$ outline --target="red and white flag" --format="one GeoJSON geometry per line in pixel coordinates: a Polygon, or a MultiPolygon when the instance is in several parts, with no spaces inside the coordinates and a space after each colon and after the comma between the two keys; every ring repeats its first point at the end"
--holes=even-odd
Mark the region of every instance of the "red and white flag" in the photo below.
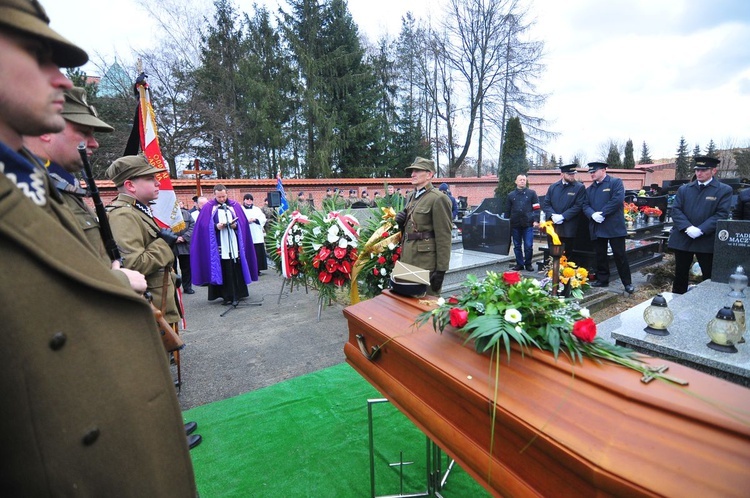
{"type": "Polygon", "coordinates": [[[185,225],[171,181],[168,169],[161,152],[159,144],[155,115],[150,99],[150,93],[148,89],[148,82],[140,81],[135,85],[139,95],[138,122],[141,148],[146,158],[152,166],[164,170],[156,176],[160,184],[160,192],[155,204],[150,207],[157,223],[161,226],[170,228],[176,232],[182,230],[185,225]]]}

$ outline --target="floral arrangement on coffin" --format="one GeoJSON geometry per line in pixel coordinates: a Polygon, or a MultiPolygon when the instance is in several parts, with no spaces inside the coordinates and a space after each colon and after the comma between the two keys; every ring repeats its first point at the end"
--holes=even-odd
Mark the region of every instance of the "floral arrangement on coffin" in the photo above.
{"type": "Polygon", "coordinates": [[[582,308],[575,300],[567,300],[553,296],[541,286],[540,282],[532,278],[522,278],[519,272],[506,272],[502,274],[488,272],[486,278],[481,282],[473,275],[469,275],[464,285],[468,290],[463,296],[435,300],[436,308],[419,315],[415,325],[420,326],[431,321],[435,331],[442,332],[450,325],[466,336],[466,341],[473,340],[477,352],[493,351],[498,354],[502,346],[510,357],[511,344],[517,343],[523,352],[530,352],[532,347],[552,352],[556,359],[561,353],[570,358],[572,363],[582,362],[584,358],[610,361],[656,378],[671,379],[654,371],[639,359],[638,353],[610,343],[596,336],[596,325],[586,308],[582,308]]]}
{"type": "Polygon", "coordinates": [[[287,279],[305,279],[305,273],[301,258],[305,236],[305,225],[310,222],[306,216],[296,211],[292,212],[287,210],[276,218],[275,222],[271,222],[267,231],[266,244],[267,252],[271,257],[278,271],[287,279]]]}
{"type": "Polygon", "coordinates": [[[401,235],[395,221],[395,210],[390,207],[384,206],[374,210],[383,216],[379,218],[371,218],[365,227],[361,229],[359,246],[360,250],[358,259],[353,270],[351,292],[351,304],[359,302],[361,296],[372,297],[381,293],[383,289],[388,288],[395,263],[399,260],[401,253],[400,241],[401,235]]]}
{"type": "Polygon", "coordinates": [[[357,259],[358,233],[359,222],[352,216],[333,211],[327,214],[316,212],[311,215],[305,228],[306,236],[303,242],[303,250],[302,259],[312,279],[312,284],[319,290],[321,299],[333,300],[337,289],[348,285],[351,279],[353,265],[357,259]]]}
{"type": "Polygon", "coordinates": [[[624,202],[624,213],[626,221],[636,223],[639,211],[637,204],[632,203],[624,202]]]}
{"type": "MultiPolygon", "coordinates": [[[[589,289],[588,278],[588,270],[583,267],[579,267],[574,261],[569,261],[565,255],[560,257],[559,277],[560,287],[557,295],[566,294],[568,289],[570,290],[569,295],[576,299],[581,299],[585,290],[589,289]]],[[[552,283],[553,271],[550,267],[547,273],[547,278],[542,283],[542,287],[549,290],[552,283]]]]}
{"type": "Polygon", "coordinates": [[[662,213],[661,209],[657,207],[643,206],[642,206],[640,210],[645,216],[654,217],[659,217],[663,214],[662,213]]]}

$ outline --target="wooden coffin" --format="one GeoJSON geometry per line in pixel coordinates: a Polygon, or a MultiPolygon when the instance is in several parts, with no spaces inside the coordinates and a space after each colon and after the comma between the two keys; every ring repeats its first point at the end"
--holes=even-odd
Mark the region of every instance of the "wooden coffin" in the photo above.
{"type": "Polygon", "coordinates": [[[613,365],[600,365],[587,359],[584,365],[572,366],[565,357],[556,362],[552,355],[538,350],[524,356],[514,349],[509,363],[503,355],[496,390],[490,355],[480,355],[453,331],[436,334],[429,325],[416,330],[412,325],[418,314],[426,309],[418,300],[387,293],[344,309],[349,326],[349,340],[344,348],[348,362],[491,493],[497,496],[673,496],[747,496],[750,491],[750,390],[671,362],[656,359],[650,363],[669,366],[668,374],[690,381],[687,388],[661,382],[641,383],[639,373],[613,365]],[[371,361],[358,347],[357,335],[363,335],[367,350],[381,344],[381,352],[371,361]],[[496,398],[494,444],[490,453],[493,402],[496,398]]]}

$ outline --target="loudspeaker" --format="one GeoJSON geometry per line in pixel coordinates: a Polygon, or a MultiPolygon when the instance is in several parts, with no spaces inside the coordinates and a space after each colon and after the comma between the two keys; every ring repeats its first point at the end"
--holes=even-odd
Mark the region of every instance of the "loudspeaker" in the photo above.
{"type": "Polygon", "coordinates": [[[267,196],[268,206],[273,208],[280,207],[281,203],[281,193],[277,190],[272,191],[268,191],[267,196]]]}

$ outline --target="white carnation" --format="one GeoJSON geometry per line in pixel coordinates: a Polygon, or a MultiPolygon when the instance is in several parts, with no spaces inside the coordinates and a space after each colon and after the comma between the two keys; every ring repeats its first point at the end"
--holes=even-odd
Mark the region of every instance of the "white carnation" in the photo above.
{"type": "Polygon", "coordinates": [[[584,307],[579,310],[580,315],[584,318],[588,318],[590,317],[590,313],[589,309],[584,307]]]}

